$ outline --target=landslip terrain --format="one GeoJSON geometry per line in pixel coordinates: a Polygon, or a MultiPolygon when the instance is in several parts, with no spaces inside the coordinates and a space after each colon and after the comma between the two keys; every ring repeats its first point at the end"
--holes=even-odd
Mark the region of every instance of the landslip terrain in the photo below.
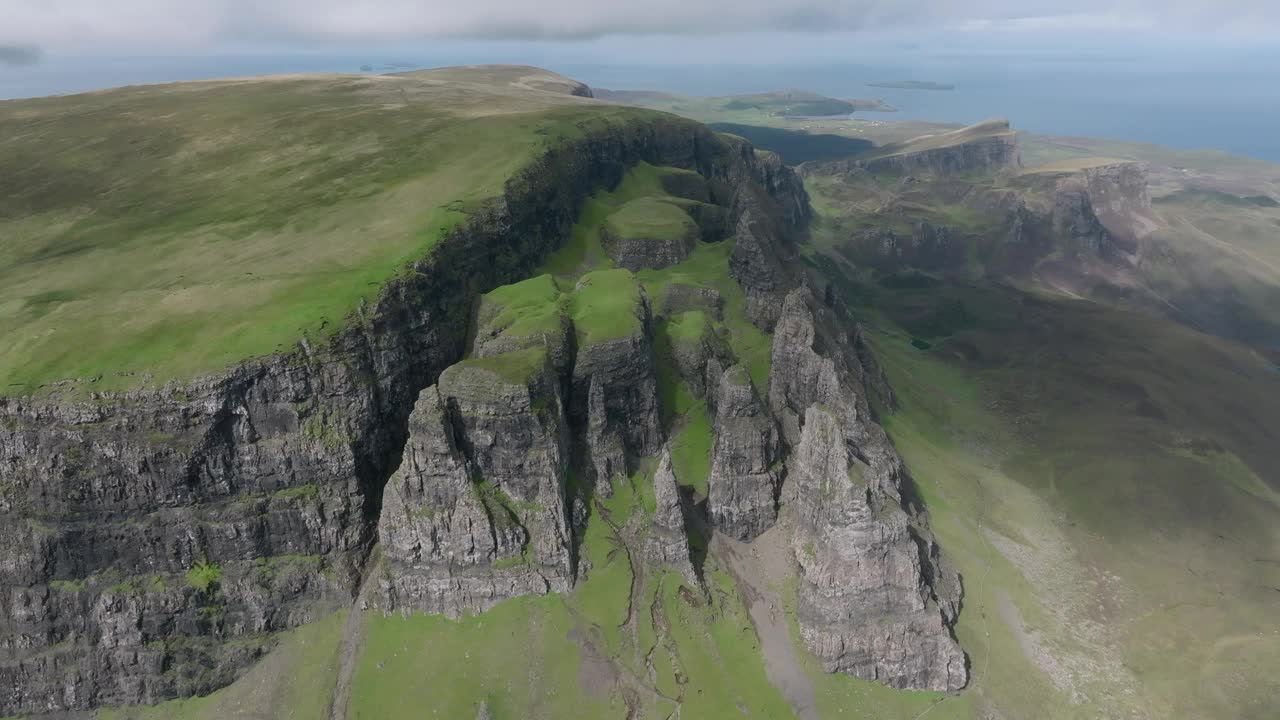
{"type": "Polygon", "coordinates": [[[1021,135],[1001,120],[966,128],[791,117],[851,112],[837,102],[798,91],[692,102],[661,93],[603,93],[535,67],[483,66],[381,75],[294,76],[148,86],[0,104],[0,275],[0,543],[0,716],[123,718],[740,718],[1272,718],[1277,711],[1280,479],[1274,472],[1280,408],[1269,255],[1280,171],[1254,161],[1021,135]]]}

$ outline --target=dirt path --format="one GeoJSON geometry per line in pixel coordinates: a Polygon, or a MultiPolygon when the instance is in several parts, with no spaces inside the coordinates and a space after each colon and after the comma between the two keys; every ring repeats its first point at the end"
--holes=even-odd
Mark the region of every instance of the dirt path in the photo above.
{"type": "Polygon", "coordinates": [[[770,583],[788,574],[792,561],[785,528],[780,524],[750,544],[744,544],[716,535],[713,539],[710,550],[729,570],[743,596],[760,641],[767,677],[783,694],[800,720],[820,720],[816,707],[813,684],[801,665],[790,632],[780,597],[770,583]]]}
{"type": "Polygon", "coordinates": [[[376,586],[376,578],[380,577],[382,568],[381,559],[370,568],[363,579],[359,593],[348,613],[344,626],[338,652],[338,671],[334,692],[330,703],[329,720],[346,720],[347,711],[350,701],[352,679],[364,644],[366,631],[363,612],[376,586]]]}

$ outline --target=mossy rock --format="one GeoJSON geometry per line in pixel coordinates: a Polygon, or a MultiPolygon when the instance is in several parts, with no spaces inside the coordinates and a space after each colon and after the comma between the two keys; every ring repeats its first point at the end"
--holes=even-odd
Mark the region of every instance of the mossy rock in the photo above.
{"type": "Polygon", "coordinates": [[[477,320],[479,332],[490,336],[503,335],[514,337],[524,337],[558,331],[560,326],[562,311],[562,292],[552,275],[546,274],[499,288],[481,297],[477,320]]]}
{"type": "Polygon", "coordinates": [[[474,382],[474,371],[483,371],[496,376],[502,382],[508,384],[528,385],[539,377],[545,371],[547,363],[547,351],[539,346],[486,357],[475,357],[465,359],[447,369],[441,376],[441,384],[470,383],[474,382]]]}
{"type": "Polygon", "coordinates": [[[665,167],[660,169],[659,181],[663,189],[668,195],[702,203],[711,203],[713,198],[707,181],[703,176],[693,171],[670,167],[665,167]]]}
{"type": "Polygon", "coordinates": [[[661,198],[645,197],[629,201],[609,216],[602,229],[601,238],[605,250],[617,264],[632,271],[669,267],[686,259],[702,234],[702,230],[680,204],[661,198]]]}

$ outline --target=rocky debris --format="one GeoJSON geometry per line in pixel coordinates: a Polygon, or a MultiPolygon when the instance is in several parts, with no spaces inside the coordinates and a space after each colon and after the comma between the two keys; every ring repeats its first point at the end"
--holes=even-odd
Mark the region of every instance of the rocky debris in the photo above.
{"type": "Polygon", "coordinates": [[[740,541],[750,541],[773,525],[777,517],[778,497],[782,476],[779,436],[776,425],[765,409],[744,366],[736,365],[721,374],[715,402],[714,442],[710,475],[708,479],[708,510],[712,525],[719,531],[740,541]]]}
{"type": "Polygon", "coordinates": [[[567,440],[558,382],[539,350],[521,351],[544,361],[533,365],[523,381],[465,361],[445,371],[437,387],[424,391],[410,420],[410,437],[401,466],[388,484],[379,526],[387,572],[381,583],[386,608],[458,616],[466,610],[483,610],[509,597],[567,590],[572,581],[571,545],[566,506],[567,440]]]}
{"type": "Polygon", "coordinates": [[[668,447],[664,445],[653,480],[655,500],[655,510],[652,523],[645,536],[644,545],[646,555],[652,562],[669,566],[694,584],[698,584],[698,579],[691,562],[683,506],[668,447]]]}
{"type": "Polygon", "coordinates": [[[845,672],[900,688],[957,690],[968,682],[964,656],[950,632],[959,600],[959,578],[941,561],[924,519],[904,495],[905,470],[882,429],[871,418],[856,343],[803,288],[788,295],[775,333],[769,400],[790,450],[787,496],[795,507],[794,549],[801,571],[797,613],[804,642],[829,671],[845,672]]]}

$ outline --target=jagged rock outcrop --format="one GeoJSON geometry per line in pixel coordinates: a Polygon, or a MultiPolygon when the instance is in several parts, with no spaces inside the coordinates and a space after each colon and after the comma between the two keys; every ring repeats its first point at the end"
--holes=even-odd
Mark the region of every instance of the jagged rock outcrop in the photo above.
{"type": "Polygon", "coordinates": [[[647,557],[653,562],[671,567],[696,586],[698,579],[691,562],[683,505],[672,463],[669,447],[664,445],[653,480],[655,508],[652,522],[645,535],[644,546],[647,557]]]}
{"type": "Polygon", "coordinates": [[[773,525],[776,521],[782,473],[778,428],[766,411],[744,366],[736,365],[721,374],[715,400],[714,440],[708,484],[708,510],[712,524],[718,531],[742,541],[750,541],[773,525]]]}
{"type": "Polygon", "coordinates": [[[583,454],[597,492],[608,496],[610,480],[616,475],[630,475],[640,457],[656,455],[663,443],[650,328],[649,302],[642,292],[637,292],[631,311],[638,321],[633,330],[620,337],[597,341],[580,334],[576,361],[572,372],[571,417],[574,427],[583,429],[583,454]]]}
{"type": "Polygon", "coordinates": [[[1140,163],[1123,162],[1099,165],[1064,174],[1054,185],[1052,192],[1052,217],[1055,228],[1074,250],[1102,257],[1114,257],[1123,252],[1134,252],[1137,242],[1149,235],[1157,225],[1152,215],[1146,167],[1140,163]]]}
{"type": "Polygon", "coordinates": [[[671,316],[668,323],[669,360],[678,374],[696,397],[705,398],[713,405],[715,389],[723,369],[732,363],[732,352],[725,341],[716,333],[716,325],[704,311],[694,310],[671,316]]]}
{"type": "Polygon", "coordinates": [[[456,616],[467,610],[483,610],[508,597],[567,590],[573,575],[565,489],[568,465],[567,426],[560,399],[560,385],[543,351],[534,348],[498,357],[499,364],[467,360],[444,371],[437,386],[424,390],[410,419],[410,436],[401,466],[388,484],[379,525],[386,571],[381,581],[386,607],[456,616]]]}
{"type": "Polygon", "coordinates": [[[734,228],[735,245],[729,261],[730,274],[743,288],[747,296],[747,313],[754,323],[767,331],[772,329],[785,293],[799,284],[801,275],[794,242],[797,236],[805,231],[811,214],[808,197],[798,176],[788,169],[776,154],[756,151],[744,142],[735,139],[731,145],[741,159],[730,178],[734,191],[730,206],[736,221],[734,228]]]}
{"type": "Polygon", "coordinates": [[[924,562],[934,562],[932,542],[922,538],[897,498],[880,492],[887,467],[868,464],[854,455],[841,422],[832,410],[815,404],[806,411],[803,434],[790,463],[795,486],[797,530],[794,545],[802,577],[796,604],[802,639],[828,671],[844,672],[897,687],[941,691],[957,690],[967,683],[965,658],[946,625],[954,621],[955,601],[947,592],[959,590],[957,580],[948,571],[925,567],[924,562]]]}
{"type": "Polygon", "coordinates": [[[959,604],[959,577],[941,560],[923,519],[904,492],[905,470],[882,429],[871,419],[854,338],[849,338],[804,289],[789,293],[775,333],[769,400],[790,450],[787,495],[795,507],[794,550],[801,572],[796,608],[803,640],[829,671],[845,672],[900,688],[955,690],[967,684],[967,672],[963,653],[949,631],[959,604]]]}
{"type": "MultiPolygon", "coordinates": [[[[626,123],[585,124],[580,138],[551,146],[510,179],[495,200],[468,209],[468,218],[352,315],[331,338],[239,364],[220,375],[157,389],[94,395],[91,383],[43,390],[40,396],[0,398],[0,541],[9,560],[0,565],[0,714],[82,710],[104,705],[128,705],[211,691],[227,683],[271,645],[271,634],[319,618],[351,598],[375,535],[377,508],[409,434],[409,418],[420,393],[463,356],[476,295],[526,276],[567,238],[584,200],[598,188],[615,186],[627,168],[640,161],[698,172],[736,218],[731,199],[749,192],[738,184],[768,181],[763,197],[795,215],[804,191],[786,168],[761,169],[748,145],[726,143],[698,124],[665,115],[638,112],[626,123]]],[[[642,389],[653,374],[645,335],[580,349],[576,371],[587,387],[578,406],[592,427],[604,472],[613,473],[627,452],[654,454],[662,445],[656,422],[656,393],[642,389]]],[[[516,347],[482,347],[479,357],[502,355],[516,347]]]]}

